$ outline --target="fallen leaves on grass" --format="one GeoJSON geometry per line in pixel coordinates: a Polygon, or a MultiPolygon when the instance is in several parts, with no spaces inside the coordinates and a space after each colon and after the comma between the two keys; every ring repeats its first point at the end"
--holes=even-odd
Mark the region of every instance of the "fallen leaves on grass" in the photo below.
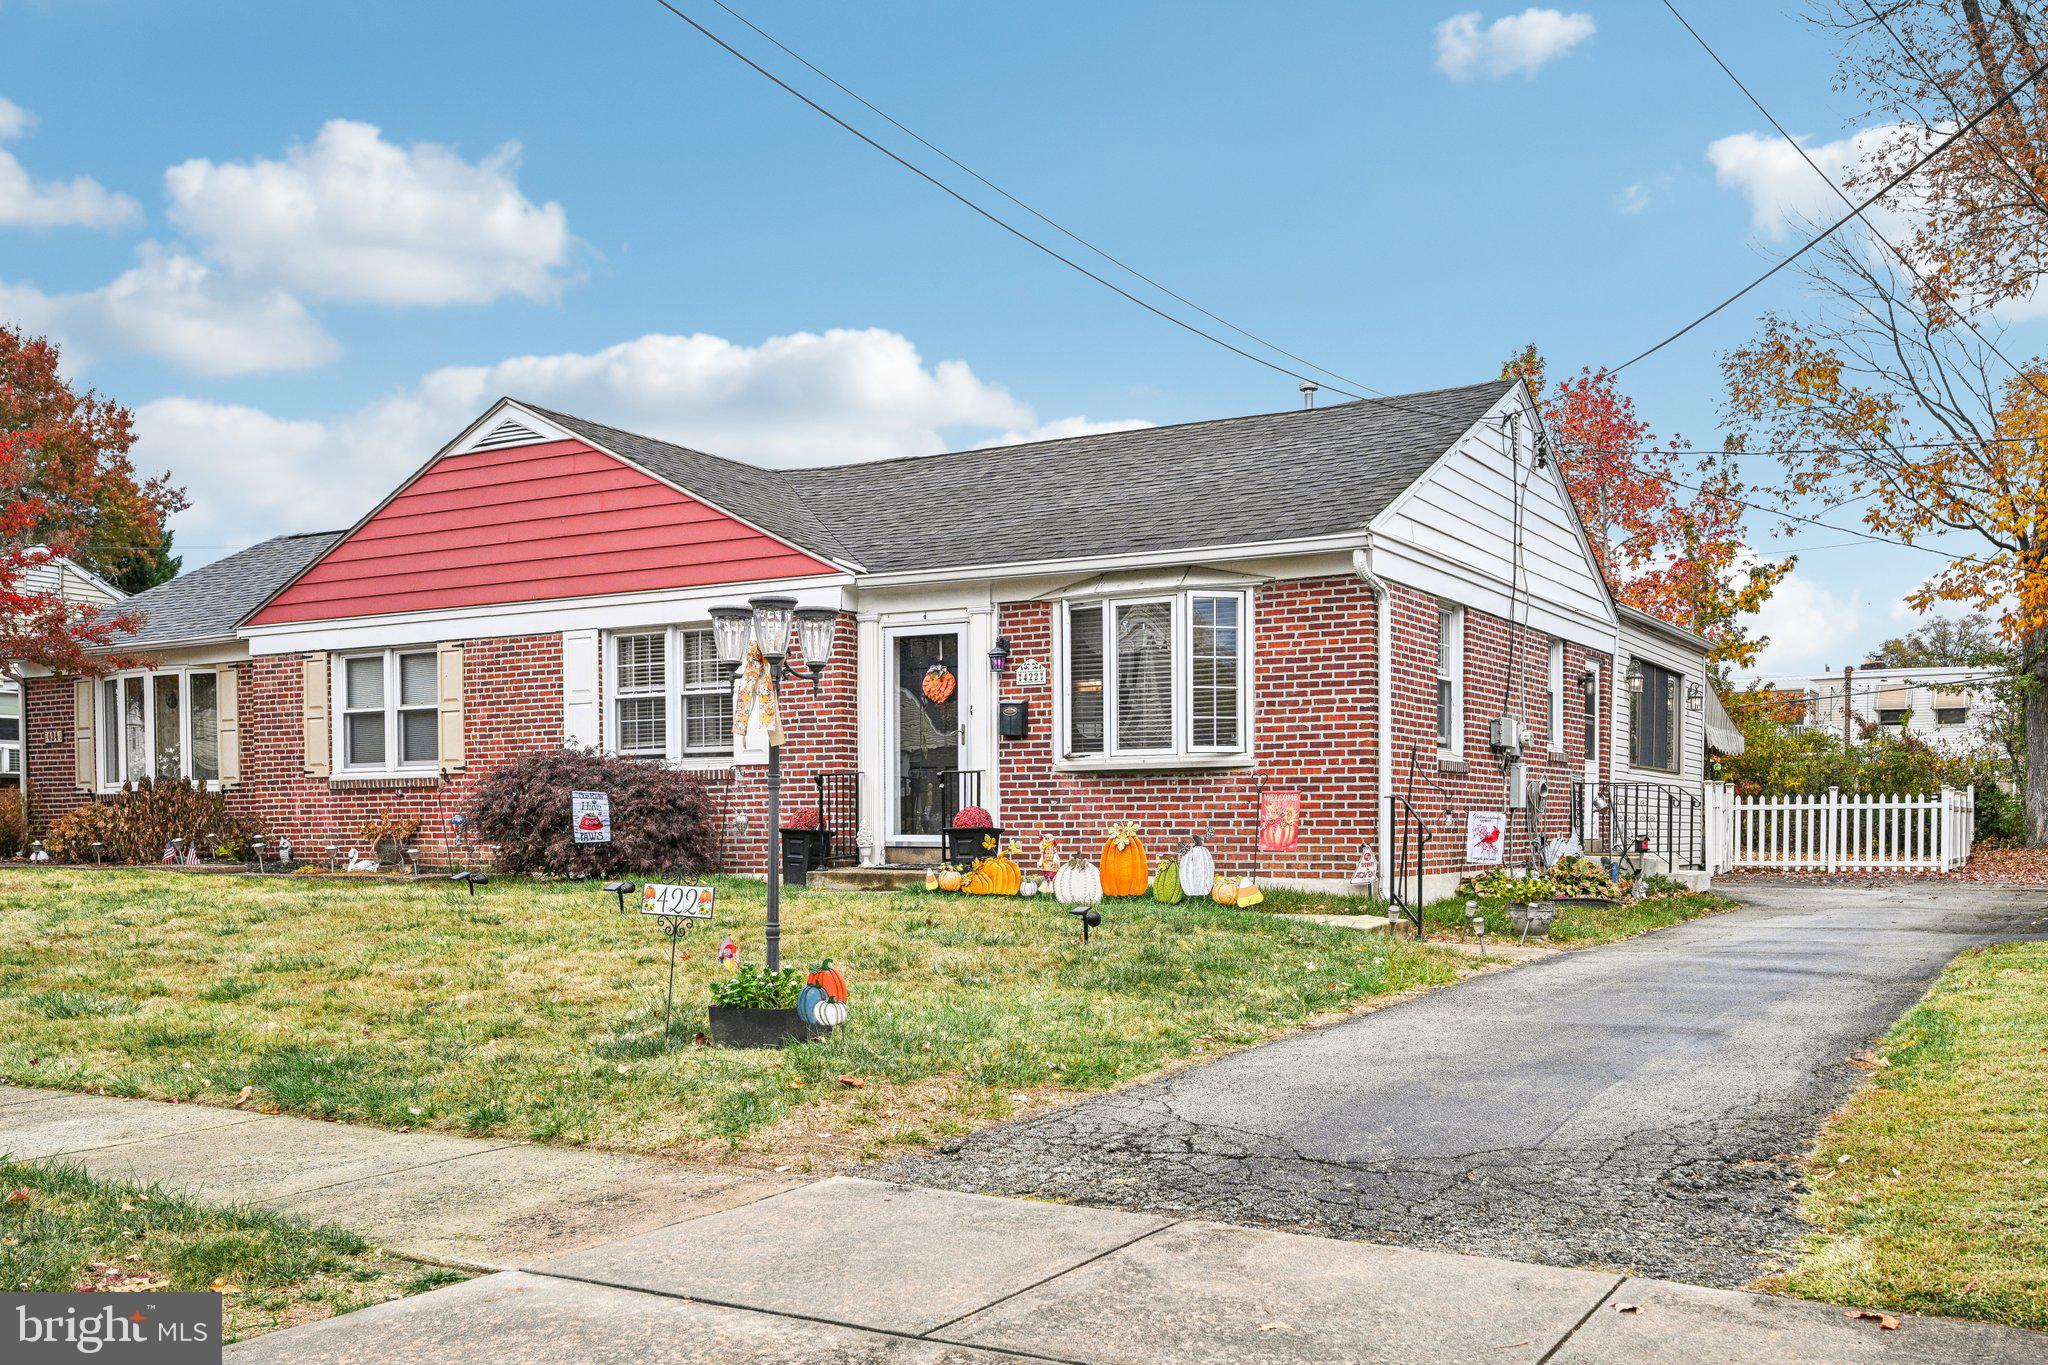
{"type": "Polygon", "coordinates": [[[864,1088],[867,1083],[865,1079],[857,1076],[843,1074],[837,1078],[840,1085],[850,1088],[864,1088]]]}

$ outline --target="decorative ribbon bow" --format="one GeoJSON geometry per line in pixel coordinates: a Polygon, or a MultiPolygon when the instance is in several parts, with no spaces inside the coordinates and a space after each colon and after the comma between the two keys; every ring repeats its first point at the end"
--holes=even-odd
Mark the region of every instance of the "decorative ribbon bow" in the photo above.
{"type": "Polygon", "coordinates": [[[740,669],[735,698],[733,732],[736,740],[743,747],[752,728],[758,724],[765,732],[769,746],[781,746],[784,736],[772,671],[758,645],[751,645],[740,669]]]}

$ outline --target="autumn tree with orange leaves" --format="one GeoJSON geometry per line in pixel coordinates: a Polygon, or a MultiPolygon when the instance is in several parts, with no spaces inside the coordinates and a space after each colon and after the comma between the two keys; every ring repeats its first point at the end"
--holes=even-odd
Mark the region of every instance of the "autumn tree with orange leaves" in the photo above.
{"type": "Polygon", "coordinates": [[[1550,387],[1541,353],[1531,344],[1507,360],[1501,376],[1524,378],[1538,403],[1568,491],[1586,526],[1593,553],[1617,600],[1705,636],[1714,644],[1709,661],[1720,670],[1751,665],[1769,640],[1751,634],[1744,618],[1758,610],[1795,562],[1791,558],[1761,562],[1750,552],[1743,520],[1747,490],[1732,455],[1694,454],[1676,437],[1661,443],[1610,374],[1588,370],[1550,387]]]}
{"type": "Polygon", "coordinates": [[[127,452],[134,438],[128,410],[91,392],[79,393],[61,376],[56,346],[0,324],[0,499],[0,673],[31,665],[71,674],[95,674],[124,661],[93,652],[117,641],[136,619],[122,612],[64,600],[57,592],[30,586],[29,574],[65,555],[97,568],[164,544],[164,518],[185,503],[164,478],[140,479],[127,452]]]}
{"type": "Polygon", "coordinates": [[[1753,448],[1779,452],[1778,492],[1788,506],[1851,507],[1867,530],[1920,547],[1932,570],[1908,600],[1916,608],[1956,602],[1994,616],[2016,659],[2025,729],[2028,843],[2048,846],[2048,364],[2010,348],[1991,308],[2048,288],[2048,108],[2036,83],[2048,63],[2048,5],[1972,0],[1828,0],[1809,16],[1839,41],[1841,87],[1861,97],[1876,125],[1873,150],[1849,178],[1852,193],[1881,185],[1978,111],[2011,99],[1879,204],[1870,218],[1835,235],[1802,261],[1809,295],[1798,307],[1766,315],[1755,338],[1724,357],[1727,423],[1753,448]]]}

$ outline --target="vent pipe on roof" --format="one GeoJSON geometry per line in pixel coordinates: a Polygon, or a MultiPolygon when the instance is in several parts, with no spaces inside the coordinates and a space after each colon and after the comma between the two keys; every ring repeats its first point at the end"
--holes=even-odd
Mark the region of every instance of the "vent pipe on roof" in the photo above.
{"type": "Polygon", "coordinates": [[[1303,397],[1303,409],[1313,408],[1315,395],[1320,390],[1320,385],[1313,381],[1304,380],[1298,387],[1303,397]]]}

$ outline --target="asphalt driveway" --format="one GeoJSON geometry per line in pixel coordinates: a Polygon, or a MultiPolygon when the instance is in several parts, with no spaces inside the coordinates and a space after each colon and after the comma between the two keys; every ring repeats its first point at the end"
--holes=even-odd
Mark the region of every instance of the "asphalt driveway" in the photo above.
{"type": "Polygon", "coordinates": [[[1980,942],[2048,934],[2048,894],[1948,887],[1747,889],[1745,908],[1606,947],[1564,954],[970,1138],[954,1153],[890,1163],[881,1174],[924,1185],[1310,1229],[1344,1236],[1573,1266],[1600,1266],[1718,1286],[1747,1284],[1802,1229],[1794,1213],[1797,1157],[1864,1075],[1845,1061],[1886,1030],[1957,953],[1980,942]]]}

